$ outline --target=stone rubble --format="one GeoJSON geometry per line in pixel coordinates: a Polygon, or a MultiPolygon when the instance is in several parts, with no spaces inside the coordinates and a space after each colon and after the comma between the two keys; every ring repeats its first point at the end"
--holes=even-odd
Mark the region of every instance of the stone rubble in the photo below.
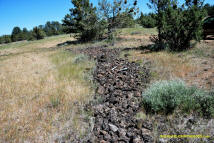
{"type": "Polygon", "coordinates": [[[149,82],[149,71],[145,67],[141,67],[139,64],[123,59],[119,58],[120,49],[111,49],[100,47],[94,47],[81,50],[79,51],[97,60],[96,69],[94,73],[94,79],[97,84],[98,82],[97,92],[96,96],[101,97],[102,101],[96,105],[92,106],[93,110],[95,119],[95,124],[93,130],[94,140],[90,142],[114,142],[127,143],[131,142],[136,143],[153,142],[152,137],[147,134],[144,134],[143,130],[141,130],[142,127],[137,126],[137,122],[136,115],[140,109],[140,104],[142,99],[141,94],[143,90],[149,82]]]}

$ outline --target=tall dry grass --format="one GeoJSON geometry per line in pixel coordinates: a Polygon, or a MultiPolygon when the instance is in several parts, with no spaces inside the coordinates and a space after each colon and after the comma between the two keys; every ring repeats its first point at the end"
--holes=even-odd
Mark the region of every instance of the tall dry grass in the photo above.
{"type": "MultiPolygon", "coordinates": [[[[89,82],[85,81],[85,68],[93,68],[93,62],[88,61],[84,61],[80,64],[73,64],[73,59],[77,56],[61,51],[63,50],[53,50],[47,51],[36,49],[37,48],[47,48],[47,46],[53,46],[49,40],[45,40],[31,44],[23,47],[24,51],[28,47],[29,52],[12,56],[0,62],[0,114],[0,142],[19,143],[26,142],[51,142],[50,137],[59,133],[67,126],[68,122],[71,129],[82,134],[85,132],[83,125],[82,127],[81,113],[77,112],[79,109],[74,103],[86,104],[91,99],[93,91],[89,82]]],[[[67,38],[64,39],[59,37],[51,40],[55,45],[67,40],[67,38]]],[[[16,48],[9,48],[10,52],[17,52],[16,48]]],[[[21,48],[17,50],[21,51],[21,48]]]]}
{"type": "Polygon", "coordinates": [[[146,54],[141,53],[141,51],[129,51],[128,53],[130,54],[129,59],[132,61],[136,61],[141,63],[145,63],[147,61],[151,61],[151,65],[152,75],[155,81],[156,80],[168,80],[176,78],[180,78],[182,79],[186,77],[189,73],[192,73],[196,71],[197,67],[196,67],[192,64],[189,62],[188,58],[184,57],[179,57],[179,54],[171,53],[165,51],[148,53],[146,54]]]}

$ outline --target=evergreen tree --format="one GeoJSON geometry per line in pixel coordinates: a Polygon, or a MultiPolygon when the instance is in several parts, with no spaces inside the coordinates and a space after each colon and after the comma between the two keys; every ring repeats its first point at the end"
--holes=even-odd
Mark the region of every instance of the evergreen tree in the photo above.
{"type": "Polygon", "coordinates": [[[156,19],[156,14],[151,13],[147,14],[145,14],[141,13],[141,15],[139,19],[138,18],[138,23],[141,25],[146,28],[152,28],[156,27],[157,24],[156,19]]]}
{"type": "Polygon", "coordinates": [[[63,34],[64,33],[63,29],[64,31],[62,24],[57,21],[53,21],[51,22],[50,21],[46,22],[47,23],[43,26],[42,30],[43,29],[47,36],[49,36],[63,34]]]}
{"type": "Polygon", "coordinates": [[[117,16],[116,19],[116,23],[117,23],[119,24],[115,27],[118,28],[123,28],[134,27],[135,23],[135,21],[133,17],[133,14],[131,13],[125,12],[123,12],[117,16]]]}
{"type": "MultiPolygon", "coordinates": [[[[99,12],[102,18],[107,21],[106,29],[107,27],[108,31],[108,34],[107,32],[108,38],[108,39],[113,40],[113,43],[111,44],[114,44],[114,41],[117,33],[116,32],[116,28],[117,28],[126,23],[131,21],[133,14],[137,14],[135,13],[139,11],[140,10],[136,8],[137,4],[137,0],[131,1],[134,3],[132,4],[128,3],[128,1],[126,0],[114,0],[113,2],[108,0],[102,0],[98,2],[99,8],[99,12]],[[127,17],[129,18],[127,22],[127,17]]],[[[125,24],[124,26],[126,26],[125,24]]]]}
{"type": "Polygon", "coordinates": [[[44,39],[45,35],[45,33],[41,28],[35,27],[34,26],[32,33],[33,37],[37,40],[44,39]]]}
{"type": "Polygon", "coordinates": [[[14,27],[12,31],[11,38],[13,42],[18,41],[19,41],[23,40],[22,31],[19,27],[14,27]]]}
{"type": "Polygon", "coordinates": [[[63,29],[65,33],[77,33],[77,31],[74,27],[74,22],[71,15],[70,14],[66,14],[63,20],[62,19],[63,23],[64,29],[63,29]]]}
{"type": "Polygon", "coordinates": [[[27,40],[29,35],[29,33],[27,29],[28,28],[23,28],[22,32],[23,36],[23,40],[27,40]]]}
{"type": "Polygon", "coordinates": [[[36,34],[33,34],[33,30],[30,30],[28,33],[28,35],[27,40],[30,41],[36,40],[37,39],[33,36],[36,34]]]}
{"type": "Polygon", "coordinates": [[[174,51],[179,51],[184,50],[190,48],[190,41],[194,39],[194,40],[198,41],[201,39],[202,33],[202,20],[204,17],[203,2],[203,0],[186,0],[185,4],[184,4],[180,7],[179,8],[177,0],[150,0],[151,4],[153,4],[152,6],[156,9],[157,15],[157,20],[158,36],[157,40],[155,37],[153,40],[157,45],[158,49],[168,49],[174,51]]]}
{"type": "Polygon", "coordinates": [[[52,22],[52,27],[53,35],[58,35],[62,33],[62,26],[59,22],[55,21],[52,22]]]}
{"type": "Polygon", "coordinates": [[[99,38],[101,33],[102,33],[100,28],[99,21],[98,17],[96,13],[96,7],[93,6],[92,3],[89,2],[89,0],[73,0],[71,1],[74,6],[75,7],[70,9],[70,14],[67,14],[63,20],[63,24],[68,28],[67,31],[68,32],[80,33],[78,34],[80,35],[76,35],[77,37],[78,38],[83,41],[87,41],[97,39],[99,38]]]}
{"type": "Polygon", "coordinates": [[[45,32],[47,36],[51,36],[52,35],[51,28],[51,22],[49,21],[47,22],[46,23],[44,29],[45,32]]]}
{"type": "Polygon", "coordinates": [[[12,35],[16,35],[22,32],[20,28],[18,27],[14,27],[12,31],[12,35]]]}

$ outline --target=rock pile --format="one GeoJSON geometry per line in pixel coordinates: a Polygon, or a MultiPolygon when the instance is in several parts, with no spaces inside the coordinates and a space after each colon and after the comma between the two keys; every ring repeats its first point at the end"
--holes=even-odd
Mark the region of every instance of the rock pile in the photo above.
{"type": "Polygon", "coordinates": [[[119,59],[111,60],[110,59],[108,63],[107,57],[101,56],[98,58],[98,62],[97,69],[95,73],[94,77],[99,84],[98,91],[97,89],[98,96],[102,96],[102,103],[94,107],[95,124],[94,131],[97,141],[101,141],[101,140],[109,142],[139,142],[146,141],[148,137],[144,137],[142,132],[137,126],[137,121],[135,117],[136,113],[140,108],[140,103],[142,98],[141,93],[144,88],[149,81],[148,78],[148,72],[145,68],[141,67],[135,63],[131,63],[125,60],[119,59]]]}
{"type": "Polygon", "coordinates": [[[118,58],[120,50],[116,49],[110,49],[98,47],[96,48],[88,48],[82,51],[81,51],[89,56],[89,57],[97,59],[96,69],[94,73],[94,79],[98,84],[97,93],[97,98],[101,98],[101,102],[93,107],[95,122],[93,130],[94,138],[93,142],[100,142],[104,143],[111,142],[121,142],[127,143],[131,142],[135,143],[152,142],[152,137],[145,134],[141,127],[137,125],[136,113],[140,110],[140,103],[142,99],[141,94],[146,85],[149,81],[149,72],[146,68],[142,67],[138,64],[133,62],[129,62],[126,60],[118,58]]]}
{"type": "Polygon", "coordinates": [[[71,50],[74,52],[82,53],[88,56],[93,59],[97,60],[100,56],[107,57],[109,57],[104,59],[106,60],[108,59],[112,60],[118,57],[120,53],[121,50],[119,49],[111,49],[105,48],[108,46],[104,46],[100,47],[91,47],[80,49],[68,49],[71,50]]]}

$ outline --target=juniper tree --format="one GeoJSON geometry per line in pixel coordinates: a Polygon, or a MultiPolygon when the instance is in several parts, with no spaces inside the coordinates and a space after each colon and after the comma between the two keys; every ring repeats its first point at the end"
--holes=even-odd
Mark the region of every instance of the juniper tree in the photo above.
{"type": "Polygon", "coordinates": [[[152,7],[156,10],[157,16],[157,21],[158,37],[157,39],[153,39],[156,43],[158,45],[158,49],[168,49],[174,51],[179,51],[184,50],[190,48],[190,41],[193,40],[200,41],[202,34],[202,20],[204,16],[205,13],[203,9],[203,0],[186,0],[184,4],[181,6],[179,6],[177,0],[150,0],[150,7],[152,7]]]}

